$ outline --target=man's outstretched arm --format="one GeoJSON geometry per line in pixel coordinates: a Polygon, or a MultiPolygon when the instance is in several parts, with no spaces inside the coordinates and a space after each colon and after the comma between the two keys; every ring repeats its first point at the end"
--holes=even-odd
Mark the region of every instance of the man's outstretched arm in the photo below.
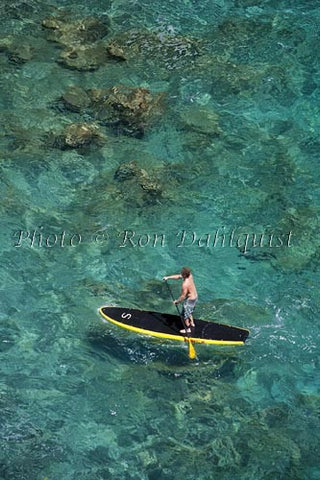
{"type": "Polygon", "coordinates": [[[173,274],[175,275],[165,276],[163,278],[164,282],[165,281],[169,279],[180,279],[182,278],[181,274],[173,274]]]}

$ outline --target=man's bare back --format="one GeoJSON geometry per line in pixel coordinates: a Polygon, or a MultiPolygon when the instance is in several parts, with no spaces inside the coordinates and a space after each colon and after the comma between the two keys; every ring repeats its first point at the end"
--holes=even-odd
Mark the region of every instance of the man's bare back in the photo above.
{"type": "Polygon", "coordinates": [[[197,292],[193,278],[193,275],[190,273],[189,277],[185,278],[183,281],[182,285],[182,289],[181,294],[184,294],[185,292],[184,298],[186,297],[190,300],[194,300],[198,297],[197,292]]]}

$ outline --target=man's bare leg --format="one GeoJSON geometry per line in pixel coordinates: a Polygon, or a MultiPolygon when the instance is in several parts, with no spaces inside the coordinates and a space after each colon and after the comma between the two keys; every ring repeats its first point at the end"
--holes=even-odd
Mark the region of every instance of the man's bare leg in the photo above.
{"type": "Polygon", "coordinates": [[[181,330],[180,329],[180,333],[191,333],[190,324],[190,319],[188,318],[189,319],[185,319],[185,329],[181,330]]]}

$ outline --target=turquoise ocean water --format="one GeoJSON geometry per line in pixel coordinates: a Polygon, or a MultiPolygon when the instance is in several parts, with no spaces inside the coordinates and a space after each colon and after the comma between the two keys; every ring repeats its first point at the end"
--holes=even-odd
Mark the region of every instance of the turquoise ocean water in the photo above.
{"type": "MultiPolygon", "coordinates": [[[[319,480],[320,409],[318,272],[320,261],[319,213],[320,51],[320,6],[317,0],[155,0],[96,0],[90,1],[2,0],[0,47],[1,194],[0,441],[0,480],[189,480],[319,480]],[[186,345],[147,339],[101,323],[97,310],[100,305],[111,304],[175,313],[162,276],[178,272],[183,264],[192,267],[200,296],[196,316],[251,329],[246,346],[234,348],[196,347],[198,360],[189,361],[186,345]]],[[[176,296],[180,290],[178,282],[171,285],[176,296]]]]}

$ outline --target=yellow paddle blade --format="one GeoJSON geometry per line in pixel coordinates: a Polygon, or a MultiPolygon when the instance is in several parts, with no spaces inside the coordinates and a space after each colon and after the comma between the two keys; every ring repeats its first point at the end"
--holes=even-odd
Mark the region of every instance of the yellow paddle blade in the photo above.
{"type": "Polygon", "coordinates": [[[194,347],[191,341],[191,340],[188,341],[189,347],[189,352],[188,350],[189,356],[190,359],[195,359],[196,357],[196,352],[194,347]]]}

